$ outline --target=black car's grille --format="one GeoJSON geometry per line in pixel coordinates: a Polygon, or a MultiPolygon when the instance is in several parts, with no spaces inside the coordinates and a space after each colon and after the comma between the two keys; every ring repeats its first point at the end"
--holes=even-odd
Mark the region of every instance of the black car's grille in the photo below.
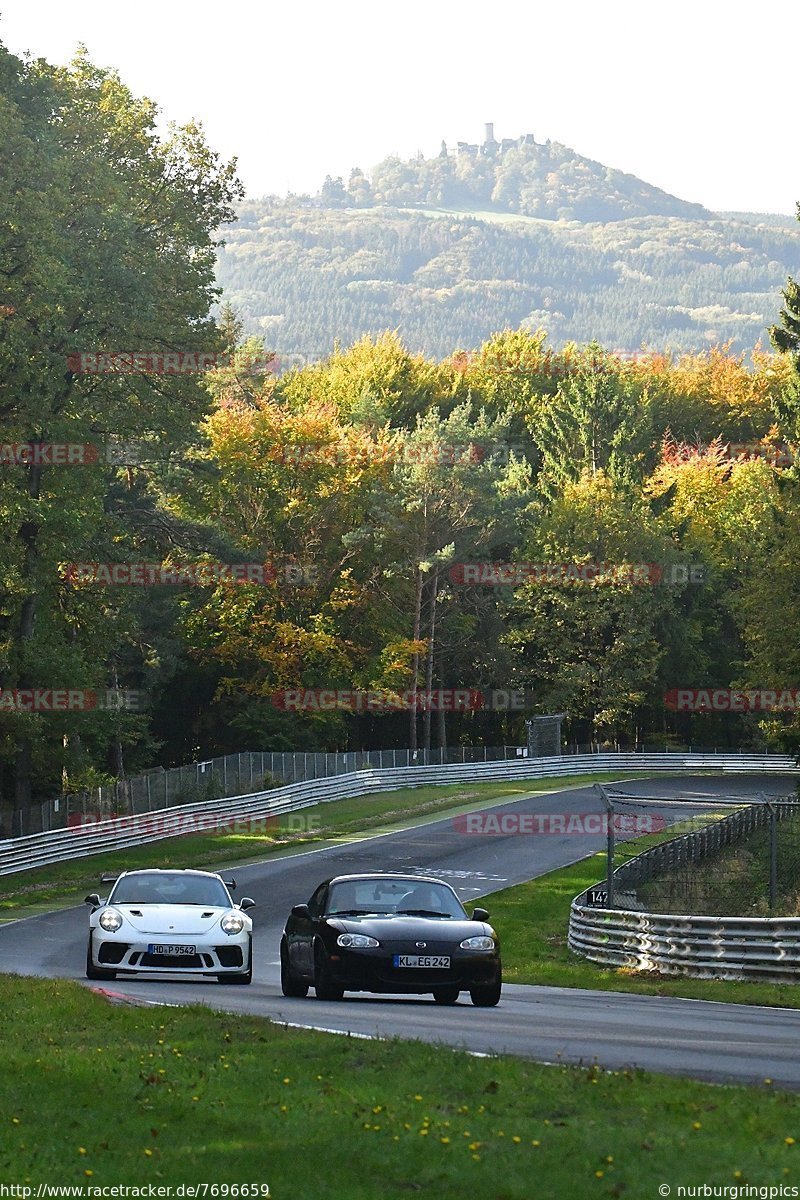
{"type": "Polygon", "coordinates": [[[130,949],[130,945],[121,943],[107,942],[101,944],[97,953],[97,957],[100,962],[110,964],[117,964],[121,962],[125,955],[130,949]]]}

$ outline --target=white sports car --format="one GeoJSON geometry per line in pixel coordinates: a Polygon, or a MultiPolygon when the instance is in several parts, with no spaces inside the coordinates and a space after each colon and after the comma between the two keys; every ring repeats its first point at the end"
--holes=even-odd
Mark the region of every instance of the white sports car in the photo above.
{"type": "MultiPolygon", "coordinates": [[[[246,896],[236,905],[228,891],[236,886],[233,880],[224,881],[217,873],[194,870],[143,869],[125,872],[117,877],[107,901],[92,893],[84,899],[91,907],[85,976],[94,980],[114,980],[118,974],[150,973],[216,977],[220,982],[250,984],[252,977],[252,920],[245,912],[256,903],[246,896]]],[[[115,880],[103,877],[104,884],[115,880]]]]}

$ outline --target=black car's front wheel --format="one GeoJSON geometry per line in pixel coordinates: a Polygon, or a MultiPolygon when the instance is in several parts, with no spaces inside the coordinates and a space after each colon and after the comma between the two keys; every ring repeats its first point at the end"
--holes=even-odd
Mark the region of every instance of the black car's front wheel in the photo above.
{"type": "Polygon", "coordinates": [[[314,981],[315,995],[318,1000],[338,1001],[343,998],[344,988],[332,978],[324,949],[320,943],[316,943],[314,953],[314,981]]]}
{"type": "Polygon", "coordinates": [[[280,949],[281,987],[283,996],[302,998],[307,996],[310,984],[298,978],[292,969],[290,964],[287,944],[282,941],[280,949]]]}
{"type": "Polygon", "coordinates": [[[109,981],[116,979],[116,972],[95,967],[92,958],[92,936],[90,932],[87,947],[87,952],[85,974],[88,979],[98,981],[104,980],[109,981]]]}
{"type": "Polygon", "coordinates": [[[481,1007],[489,1007],[496,1006],[500,1000],[501,994],[502,982],[500,976],[498,979],[490,984],[482,985],[476,985],[470,988],[470,995],[473,1005],[481,1007]]]}
{"type": "Polygon", "coordinates": [[[433,993],[435,1002],[441,1005],[451,1005],[456,1003],[458,999],[460,990],[456,985],[444,985],[434,989],[433,993]]]}

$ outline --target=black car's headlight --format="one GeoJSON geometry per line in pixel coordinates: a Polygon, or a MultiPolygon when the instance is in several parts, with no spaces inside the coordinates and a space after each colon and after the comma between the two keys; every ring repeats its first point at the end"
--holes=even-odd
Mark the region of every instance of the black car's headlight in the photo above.
{"type": "Polygon", "coordinates": [[[119,930],[123,922],[123,918],[119,912],[112,908],[104,909],[99,918],[99,924],[105,932],[114,932],[119,930]]]}
{"type": "Polygon", "coordinates": [[[356,949],[373,948],[379,947],[380,943],[377,939],[367,935],[361,934],[341,933],[336,940],[339,947],[356,949]]]}
{"type": "Polygon", "coordinates": [[[243,930],[245,923],[243,916],[239,913],[234,911],[226,914],[220,922],[221,928],[227,935],[234,935],[239,933],[243,930]]]}
{"type": "Polygon", "coordinates": [[[493,950],[495,947],[495,942],[490,936],[482,935],[478,935],[467,938],[460,943],[460,948],[467,950],[493,950]]]}

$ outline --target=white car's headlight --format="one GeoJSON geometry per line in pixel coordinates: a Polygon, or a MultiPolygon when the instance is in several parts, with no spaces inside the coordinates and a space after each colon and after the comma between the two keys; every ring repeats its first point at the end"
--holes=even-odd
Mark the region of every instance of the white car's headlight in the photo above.
{"type": "Polygon", "coordinates": [[[99,918],[99,924],[106,932],[115,932],[122,926],[123,919],[119,912],[112,908],[104,909],[99,918]]]}
{"type": "Polygon", "coordinates": [[[485,935],[478,935],[467,938],[460,943],[460,948],[468,950],[492,950],[495,946],[494,940],[490,937],[485,935]]]}
{"type": "Polygon", "coordinates": [[[337,937],[337,945],[344,948],[349,948],[358,949],[379,947],[380,943],[374,938],[367,935],[360,934],[342,933],[337,937]]]}
{"type": "Polygon", "coordinates": [[[243,930],[245,923],[243,916],[239,913],[234,911],[226,914],[222,919],[220,924],[223,931],[227,934],[232,935],[240,933],[243,930]]]}

